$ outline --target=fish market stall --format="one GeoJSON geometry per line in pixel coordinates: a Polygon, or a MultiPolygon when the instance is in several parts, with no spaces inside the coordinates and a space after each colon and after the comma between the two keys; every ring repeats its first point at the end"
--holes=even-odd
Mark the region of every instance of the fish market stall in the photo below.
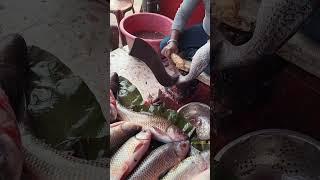
{"type": "MultiPolygon", "coordinates": [[[[160,84],[155,76],[148,66],[142,61],[130,55],[129,47],[126,46],[110,52],[110,77],[116,72],[118,76],[118,93],[113,93],[116,99],[110,98],[111,104],[115,109],[117,118],[111,118],[110,131],[110,145],[111,149],[110,172],[111,178],[122,179],[182,179],[196,175],[209,177],[210,157],[210,110],[209,106],[203,103],[198,103],[204,99],[208,99],[210,86],[204,83],[210,82],[210,79],[200,79],[196,93],[199,98],[201,93],[205,92],[201,99],[194,96],[184,102],[173,102],[169,97],[159,97],[164,103],[160,105],[150,103],[159,95],[159,91],[166,92],[165,88],[160,84]]],[[[111,78],[112,81],[117,78],[111,78]]]]}

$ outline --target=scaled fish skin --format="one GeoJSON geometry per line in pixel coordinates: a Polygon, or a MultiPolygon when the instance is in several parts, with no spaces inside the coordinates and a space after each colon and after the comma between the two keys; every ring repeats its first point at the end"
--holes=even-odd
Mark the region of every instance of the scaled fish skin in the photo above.
{"type": "Polygon", "coordinates": [[[176,165],[184,159],[189,151],[190,145],[189,141],[182,141],[180,142],[168,143],[159,147],[150,153],[138,167],[130,177],[129,180],[157,180],[161,177],[160,176],[167,172],[169,169],[176,165]]]}
{"type": "Polygon", "coordinates": [[[210,168],[208,168],[208,169],[202,172],[197,175],[196,175],[191,179],[194,180],[210,180],[210,168]]]}
{"type": "Polygon", "coordinates": [[[209,168],[210,164],[210,151],[205,151],[200,154],[194,155],[187,158],[180,163],[176,166],[174,167],[167,173],[163,179],[164,180],[190,180],[191,178],[194,174],[198,174],[209,168]]]}
{"type": "Polygon", "coordinates": [[[130,138],[142,130],[141,126],[128,122],[124,121],[119,121],[121,122],[117,122],[110,125],[110,147],[111,153],[113,153],[119,149],[121,145],[122,145],[130,138]]]}
{"type": "Polygon", "coordinates": [[[79,176],[83,180],[99,180],[104,179],[108,174],[106,170],[107,166],[107,161],[94,161],[81,159],[64,153],[63,151],[59,151],[35,137],[32,134],[23,124],[20,124],[19,129],[21,133],[24,159],[24,164],[34,177],[32,177],[32,180],[79,180],[79,176]]]}
{"type": "Polygon", "coordinates": [[[121,121],[122,122],[117,122],[110,125],[110,147],[111,153],[113,153],[117,150],[118,150],[120,146],[124,144],[128,139],[138,133],[142,129],[141,126],[139,126],[135,124],[129,122],[121,121]]]}
{"type": "Polygon", "coordinates": [[[135,167],[137,164],[141,159],[148,149],[151,141],[151,132],[148,130],[144,130],[139,133],[133,137],[128,140],[115,154],[111,159],[110,166],[110,179],[113,180],[118,180],[126,178],[129,174],[135,167]]]}
{"type": "Polygon", "coordinates": [[[140,113],[127,109],[118,103],[117,102],[118,114],[122,121],[128,121],[136,124],[141,126],[145,129],[150,129],[154,139],[164,143],[183,141],[188,139],[188,137],[182,130],[177,127],[171,122],[165,118],[145,113],[140,113]]]}

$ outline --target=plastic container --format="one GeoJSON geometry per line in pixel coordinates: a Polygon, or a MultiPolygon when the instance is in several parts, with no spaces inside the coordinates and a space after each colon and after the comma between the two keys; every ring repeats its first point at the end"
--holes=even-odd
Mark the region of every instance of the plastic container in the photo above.
{"type": "MultiPolygon", "coordinates": [[[[182,0],[160,0],[160,11],[159,13],[172,19],[174,19],[176,12],[180,6],[180,4],[184,1],[182,0]]],[[[201,23],[203,19],[205,14],[205,9],[202,0],[193,12],[189,20],[186,25],[186,29],[187,28],[193,25],[201,23]]]]}
{"type": "MultiPolygon", "coordinates": [[[[128,16],[121,20],[120,25],[120,30],[121,32],[125,37],[130,50],[131,48],[135,38],[137,37],[133,34],[135,34],[139,32],[155,32],[163,34],[165,36],[170,35],[173,21],[169,18],[159,14],[151,13],[139,13],[128,16]]],[[[156,52],[160,54],[160,43],[163,38],[153,39],[149,39],[141,38],[144,40],[154,48],[156,52]]]]}

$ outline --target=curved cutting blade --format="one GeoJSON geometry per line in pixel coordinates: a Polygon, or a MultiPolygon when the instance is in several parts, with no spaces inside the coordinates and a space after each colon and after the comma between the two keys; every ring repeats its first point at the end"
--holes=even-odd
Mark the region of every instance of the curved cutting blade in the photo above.
{"type": "Polygon", "coordinates": [[[135,38],[134,42],[130,51],[129,54],[130,55],[142,61],[150,68],[157,80],[160,84],[166,87],[174,86],[179,76],[173,77],[167,73],[161,59],[157,53],[148,43],[143,40],[139,38],[135,38]]]}

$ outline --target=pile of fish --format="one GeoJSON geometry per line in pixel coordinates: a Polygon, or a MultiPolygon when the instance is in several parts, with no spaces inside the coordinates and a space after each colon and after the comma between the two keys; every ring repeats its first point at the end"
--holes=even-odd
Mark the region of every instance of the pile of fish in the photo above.
{"type": "MultiPolygon", "coordinates": [[[[110,97],[110,102],[113,114],[111,118],[110,133],[110,144],[112,156],[110,163],[110,180],[121,180],[125,179],[134,180],[156,180],[160,179],[171,180],[178,180],[199,179],[203,180],[210,179],[210,154],[209,150],[196,154],[190,155],[191,145],[189,141],[189,137],[179,128],[170,121],[162,117],[150,114],[146,112],[138,112],[128,109],[121,105],[116,99],[117,95],[112,92],[118,89],[114,86],[111,86],[110,97]],[[163,144],[149,152],[151,148],[151,142],[154,140],[163,144]]],[[[112,77],[117,76],[115,73],[112,77]]]]}

